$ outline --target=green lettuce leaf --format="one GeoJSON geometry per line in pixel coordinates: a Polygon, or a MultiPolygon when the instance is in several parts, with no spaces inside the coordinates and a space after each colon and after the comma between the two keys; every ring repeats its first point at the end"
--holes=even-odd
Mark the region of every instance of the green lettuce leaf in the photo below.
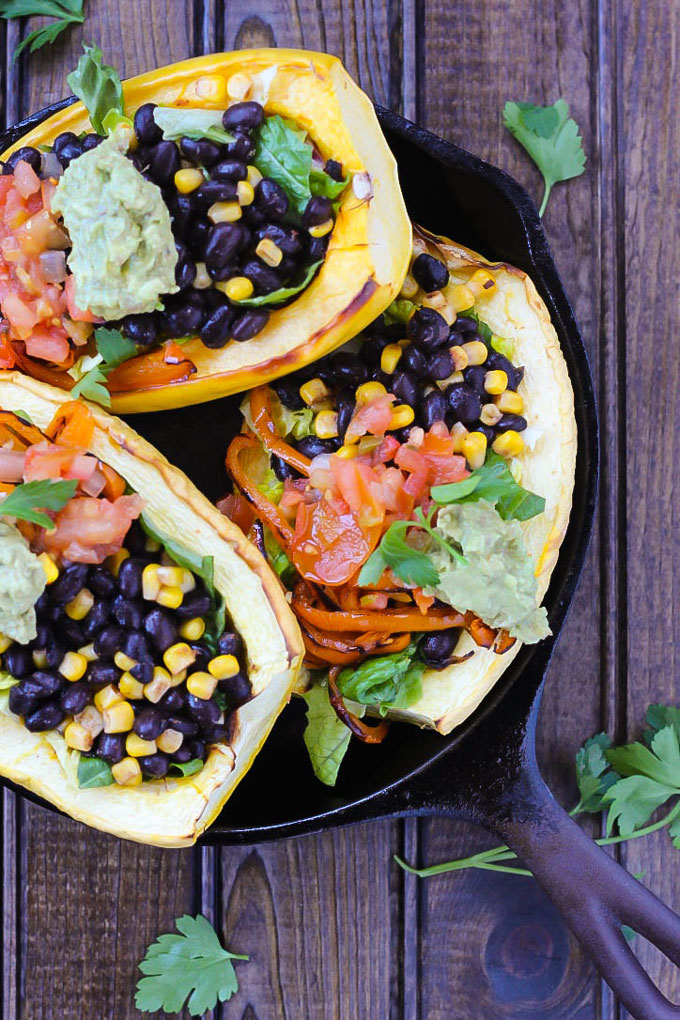
{"type": "Polygon", "coordinates": [[[233,302],[241,306],[251,307],[279,305],[305,290],[321,265],[323,261],[318,261],[307,266],[303,274],[296,274],[299,278],[294,282],[269,293],[256,296],[233,302]]]}
{"type": "Polygon", "coordinates": [[[72,91],[84,104],[88,111],[93,129],[99,134],[105,134],[104,119],[112,110],[124,117],[124,106],[122,86],[119,75],[113,67],[103,64],[100,47],[83,44],[84,53],[80,58],[76,69],[67,76],[67,81],[72,91]]]}
{"type": "Polygon", "coordinates": [[[335,786],[339,769],[351,739],[351,732],[338,717],[330,703],[326,686],[316,682],[303,696],[307,706],[307,723],[303,736],[304,742],[309,754],[314,773],[320,781],[329,786],[335,786]]]}
{"type": "Polygon", "coordinates": [[[114,784],[114,780],[111,768],[108,763],[97,757],[89,757],[81,755],[78,764],[77,776],[79,788],[83,789],[107,786],[114,784]]]}
{"type": "Polygon", "coordinates": [[[212,110],[196,108],[179,108],[158,106],[154,111],[154,119],[166,140],[176,140],[186,137],[196,140],[207,139],[220,144],[225,144],[234,140],[234,135],[224,129],[222,122],[223,110],[212,110]]]}
{"type": "Polygon", "coordinates": [[[257,133],[256,152],[253,162],[263,176],[275,181],[284,189],[295,212],[301,215],[312,193],[310,186],[310,175],[312,167],[312,147],[306,140],[304,132],[277,114],[265,118],[257,133]]]}
{"type": "Polygon", "coordinates": [[[422,693],[422,675],[426,666],[422,660],[415,658],[416,644],[412,642],[404,651],[384,656],[371,657],[355,667],[347,667],[338,675],[337,686],[343,697],[365,705],[380,707],[381,711],[394,707],[406,707],[418,700],[422,693]]]}
{"type": "Polygon", "coordinates": [[[521,487],[514,478],[505,460],[490,450],[484,464],[461,481],[433,487],[431,491],[432,498],[440,505],[446,505],[456,502],[473,502],[483,499],[493,504],[501,517],[505,520],[513,520],[525,521],[543,512],[545,508],[545,499],[521,487]]]}

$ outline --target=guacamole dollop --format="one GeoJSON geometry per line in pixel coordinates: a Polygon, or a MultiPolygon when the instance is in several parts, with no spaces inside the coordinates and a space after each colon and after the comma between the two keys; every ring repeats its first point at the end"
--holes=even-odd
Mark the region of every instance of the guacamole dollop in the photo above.
{"type": "Polygon", "coordinates": [[[471,610],[493,628],[505,628],[513,636],[526,643],[535,643],[550,634],[545,607],[536,607],[537,585],[532,563],[526,551],[522,529],[518,520],[502,520],[492,503],[485,500],[475,502],[452,504],[439,510],[436,528],[448,541],[452,540],[460,546],[467,563],[461,564],[439,545],[429,553],[440,575],[440,584],[429,592],[462,612],[471,610]]]}
{"type": "Polygon", "coordinates": [[[36,637],[36,621],[35,604],[46,585],[45,571],[38,557],[31,551],[27,542],[16,527],[0,520],[0,633],[22,644],[26,644],[36,637]]]}
{"type": "Polygon", "coordinates": [[[72,243],[68,265],[74,277],[76,302],[78,307],[106,320],[153,311],[162,295],[177,292],[175,277],[177,257],[169,212],[158,186],[147,180],[121,152],[121,140],[115,135],[73,161],[62,176],[52,201],[52,210],[62,215],[72,243]]]}

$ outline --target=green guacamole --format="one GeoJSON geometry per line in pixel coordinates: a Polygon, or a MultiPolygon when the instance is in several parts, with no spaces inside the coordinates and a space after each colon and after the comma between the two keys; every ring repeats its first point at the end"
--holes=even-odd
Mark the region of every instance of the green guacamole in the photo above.
{"type": "Polygon", "coordinates": [[[145,179],[120,150],[121,143],[113,136],[72,162],[61,178],[52,202],[52,210],[62,215],[72,243],[68,264],[75,279],[75,294],[78,307],[106,320],[153,311],[161,295],[176,293],[175,272],[177,257],[169,212],[158,187],[145,179]]]}
{"type": "Polygon", "coordinates": [[[41,563],[17,528],[0,520],[0,633],[22,644],[26,644],[36,637],[36,615],[34,606],[46,585],[45,573],[41,563]]]}
{"type": "Polygon", "coordinates": [[[462,612],[471,610],[490,626],[507,629],[511,635],[526,643],[535,643],[550,634],[545,607],[536,607],[537,585],[532,563],[526,551],[522,529],[518,521],[502,519],[492,504],[485,500],[474,502],[453,504],[440,509],[436,530],[460,546],[467,563],[462,566],[439,544],[428,552],[440,575],[439,585],[430,592],[462,612]]]}

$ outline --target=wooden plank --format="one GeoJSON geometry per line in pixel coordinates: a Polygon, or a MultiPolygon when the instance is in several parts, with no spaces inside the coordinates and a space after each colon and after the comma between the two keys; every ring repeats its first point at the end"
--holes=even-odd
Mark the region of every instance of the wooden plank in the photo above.
{"type": "MultiPolygon", "coordinates": [[[[546,229],[581,324],[596,375],[599,365],[597,338],[603,315],[599,285],[612,286],[593,238],[599,215],[599,183],[597,173],[598,120],[591,100],[595,88],[597,40],[589,2],[570,5],[459,2],[454,11],[435,0],[429,3],[419,34],[421,81],[418,106],[424,125],[508,170],[540,199],[540,176],[502,126],[501,112],[506,99],[551,102],[562,94],[568,99],[591,158],[589,174],[553,192],[546,217],[546,229]],[[452,63],[450,39],[457,39],[452,63]]],[[[422,886],[423,966],[422,1015],[430,1019],[469,1016],[520,1017],[536,1012],[548,1018],[599,1016],[600,987],[594,971],[543,894],[529,880],[471,872],[434,879],[422,886]]],[[[573,754],[584,738],[601,727],[599,604],[600,595],[599,542],[595,537],[582,584],[550,669],[539,727],[538,751],[547,779],[565,804],[574,802],[573,754]]],[[[436,821],[423,824],[422,862],[467,855],[492,841],[467,827],[436,821]]]]}
{"type": "MultiPolygon", "coordinates": [[[[628,611],[630,626],[627,633],[628,675],[627,694],[628,734],[638,734],[649,702],[677,703],[677,636],[680,617],[676,588],[680,559],[674,489],[679,476],[676,462],[680,371],[674,338],[680,325],[677,300],[678,226],[679,193],[676,169],[680,153],[680,127],[673,102],[680,9],[653,0],[644,4],[616,3],[618,154],[623,174],[618,243],[623,270],[622,307],[626,333],[621,366],[625,372],[627,497],[628,611]]],[[[680,909],[680,892],[677,881],[677,854],[665,832],[628,845],[624,859],[630,872],[644,871],[644,883],[675,909],[680,909]]],[[[665,993],[676,1002],[680,994],[679,971],[647,944],[640,942],[636,952],[665,993]]]]}

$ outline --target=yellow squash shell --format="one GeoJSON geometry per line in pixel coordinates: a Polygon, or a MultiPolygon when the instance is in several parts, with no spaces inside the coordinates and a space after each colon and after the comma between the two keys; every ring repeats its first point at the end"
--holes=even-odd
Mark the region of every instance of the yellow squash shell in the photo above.
{"type": "MultiPolygon", "coordinates": [[[[303,653],[300,632],[275,575],[237,527],[212,506],[187,477],[125,423],[90,404],[96,423],[90,451],[117,471],[145,501],[145,513],[153,527],[201,555],[214,557],[214,582],[247,649],[248,671],[254,697],[238,710],[232,743],[214,745],[202,771],[190,777],[150,781],[133,788],[111,786],[80,790],[68,770],[68,752],[57,734],[31,734],[9,709],[0,709],[0,774],[49,801],[79,821],[121,837],[160,846],[178,847],[192,844],[218,814],[260,750],[281,710],[287,704],[303,653]]],[[[25,411],[40,430],[45,428],[64,399],[64,392],[15,372],[0,372],[0,409],[25,411]]]]}

